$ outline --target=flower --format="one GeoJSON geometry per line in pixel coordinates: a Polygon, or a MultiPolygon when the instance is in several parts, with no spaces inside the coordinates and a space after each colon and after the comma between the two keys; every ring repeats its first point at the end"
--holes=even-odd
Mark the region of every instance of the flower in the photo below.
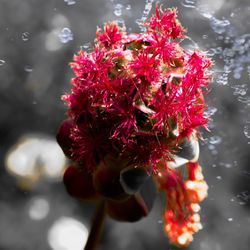
{"type": "Polygon", "coordinates": [[[64,173],[64,182],[68,191],[72,196],[82,199],[107,199],[108,214],[117,220],[134,221],[147,215],[152,205],[156,190],[166,193],[166,208],[164,214],[165,225],[164,229],[172,244],[179,246],[187,246],[193,239],[193,234],[201,229],[198,204],[206,197],[208,187],[201,172],[201,168],[198,163],[198,127],[202,126],[206,128],[208,120],[204,115],[204,110],[206,106],[204,99],[211,76],[209,69],[213,62],[205,54],[198,50],[190,53],[180,46],[185,30],[177,19],[177,11],[173,9],[163,10],[156,5],[156,13],[145,23],[146,31],[140,34],[127,34],[115,22],[107,23],[102,31],[99,27],[96,33],[95,45],[92,51],[88,53],[80,50],[70,65],[76,75],[71,82],[72,88],[70,93],[64,95],[62,99],[68,103],[68,120],[62,123],[57,138],[64,152],[75,163],[64,173]],[[184,168],[187,172],[187,177],[182,173],[184,168]]]}
{"type": "Polygon", "coordinates": [[[170,240],[170,242],[180,247],[188,245],[193,239],[193,234],[203,228],[200,222],[200,217],[198,213],[200,209],[199,203],[207,196],[208,187],[205,181],[201,172],[201,168],[196,161],[194,164],[189,162],[187,165],[188,175],[187,180],[183,180],[182,173],[178,170],[174,170],[166,169],[164,172],[160,171],[158,175],[158,183],[160,183],[160,189],[165,190],[167,198],[167,205],[166,209],[164,213],[165,225],[165,231],[170,240]]]}

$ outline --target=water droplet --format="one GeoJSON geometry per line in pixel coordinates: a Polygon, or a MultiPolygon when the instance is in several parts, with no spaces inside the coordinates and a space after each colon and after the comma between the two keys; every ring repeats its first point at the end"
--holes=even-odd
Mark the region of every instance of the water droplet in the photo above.
{"type": "Polygon", "coordinates": [[[67,3],[67,5],[73,5],[77,2],[74,0],[64,0],[65,3],[67,3]]]}
{"type": "Polygon", "coordinates": [[[81,46],[80,46],[82,50],[87,51],[91,50],[91,44],[92,43],[88,42],[86,43],[81,46]]]}
{"type": "Polygon", "coordinates": [[[0,66],[1,66],[5,64],[5,60],[0,60],[0,66]]]}
{"type": "Polygon", "coordinates": [[[207,39],[208,37],[208,35],[203,35],[202,37],[203,39],[207,39]]]}
{"type": "Polygon", "coordinates": [[[227,219],[229,220],[227,221],[232,222],[233,220],[233,218],[231,217],[227,219]]]}
{"type": "Polygon", "coordinates": [[[33,71],[33,69],[31,65],[26,65],[24,68],[25,71],[29,73],[33,71]]]}
{"type": "Polygon", "coordinates": [[[243,175],[244,175],[244,177],[250,178],[250,172],[246,170],[244,170],[240,173],[243,175]]]}
{"type": "Polygon", "coordinates": [[[233,166],[229,163],[226,163],[224,166],[227,168],[231,168],[233,166]]]}
{"type": "Polygon", "coordinates": [[[210,19],[213,17],[212,13],[211,13],[208,11],[204,10],[200,10],[200,14],[205,17],[205,18],[210,19]]]}
{"type": "Polygon", "coordinates": [[[216,176],[216,179],[221,180],[222,180],[222,177],[220,176],[216,176]]]}
{"type": "Polygon", "coordinates": [[[228,83],[228,74],[226,73],[221,74],[223,75],[219,75],[216,81],[219,85],[227,85],[228,83]]]}
{"type": "Polygon", "coordinates": [[[122,13],[123,5],[121,4],[116,4],[114,7],[114,14],[119,17],[123,14],[122,13]]]}
{"type": "Polygon", "coordinates": [[[250,65],[248,66],[247,67],[247,71],[250,77],[250,65]]]}
{"type": "Polygon", "coordinates": [[[219,47],[215,48],[210,48],[207,53],[208,56],[213,56],[217,54],[222,54],[222,47],[219,47]]]}
{"type": "Polygon", "coordinates": [[[211,130],[215,128],[216,126],[216,124],[211,121],[209,121],[208,125],[207,125],[209,130],[211,130]]]}
{"type": "Polygon", "coordinates": [[[220,20],[214,17],[213,16],[210,20],[210,24],[215,33],[220,34],[224,33],[226,31],[226,27],[230,25],[230,22],[228,20],[224,19],[220,20]]]}
{"type": "Polygon", "coordinates": [[[235,27],[231,26],[229,26],[226,33],[227,33],[228,36],[232,38],[236,37],[238,35],[238,31],[235,27]]]}
{"type": "Polygon", "coordinates": [[[243,132],[245,136],[249,139],[250,139],[250,123],[249,123],[245,125],[244,128],[243,132]]]}
{"type": "Polygon", "coordinates": [[[242,85],[235,85],[230,88],[234,89],[233,95],[242,95],[240,96],[246,95],[248,89],[245,87],[248,85],[244,84],[242,85]]]}
{"type": "Polygon", "coordinates": [[[116,22],[124,32],[126,29],[125,21],[122,19],[118,19],[120,20],[116,20],[116,22]]]}
{"type": "Polygon", "coordinates": [[[237,100],[240,102],[245,104],[249,106],[250,104],[250,97],[248,96],[246,97],[242,96],[238,96],[237,100]]]}
{"type": "Polygon", "coordinates": [[[226,36],[224,40],[225,44],[227,44],[231,43],[231,41],[230,37],[226,36]]]}
{"type": "Polygon", "coordinates": [[[207,119],[208,118],[212,116],[217,112],[217,108],[215,107],[210,106],[205,110],[204,115],[207,119]]]}
{"type": "Polygon", "coordinates": [[[196,0],[197,3],[196,6],[197,4],[196,8],[202,16],[208,19],[214,18],[213,17],[213,15],[215,11],[214,10],[209,4],[203,4],[206,2],[202,0],[203,1],[198,1],[196,0]]]}
{"type": "Polygon", "coordinates": [[[185,7],[190,8],[195,8],[196,6],[196,0],[184,0],[180,3],[185,7]]]}
{"type": "Polygon", "coordinates": [[[30,33],[28,32],[23,32],[22,35],[22,40],[24,41],[28,41],[29,39],[29,37],[30,33]]]}
{"type": "Polygon", "coordinates": [[[244,203],[248,201],[249,201],[250,197],[250,194],[248,190],[244,190],[246,191],[243,191],[236,195],[236,197],[242,201],[244,203]]]}
{"type": "Polygon", "coordinates": [[[152,1],[149,0],[145,2],[147,3],[146,4],[143,12],[144,16],[150,15],[149,14],[152,8],[152,3],[155,1],[150,0],[152,1]]]}
{"type": "Polygon", "coordinates": [[[215,146],[210,144],[208,146],[209,150],[214,150],[215,148],[215,146]]]}
{"type": "Polygon", "coordinates": [[[211,138],[210,136],[209,142],[212,144],[220,144],[222,140],[220,136],[212,136],[211,138]]]}
{"type": "Polygon", "coordinates": [[[241,77],[242,72],[244,68],[242,67],[240,63],[238,64],[240,65],[235,65],[236,67],[233,72],[233,75],[235,79],[240,79],[241,77]]]}
{"type": "Polygon", "coordinates": [[[231,168],[233,166],[231,165],[233,164],[229,163],[220,162],[220,166],[224,166],[226,168],[231,168]]]}
{"type": "Polygon", "coordinates": [[[73,40],[73,35],[72,31],[68,28],[64,27],[66,28],[63,28],[58,36],[61,42],[63,43],[67,43],[72,40],[73,40]]]}
{"type": "Polygon", "coordinates": [[[223,52],[223,56],[226,57],[233,57],[235,54],[235,50],[229,48],[225,48],[223,52]]]}
{"type": "Polygon", "coordinates": [[[234,77],[236,79],[240,79],[241,77],[241,76],[240,72],[234,72],[233,78],[234,77]]]}
{"type": "Polygon", "coordinates": [[[246,202],[239,202],[239,205],[246,205],[246,202]]]}
{"type": "Polygon", "coordinates": [[[136,21],[135,21],[138,25],[141,31],[142,32],[146,31],[146,29],[143,25],[146,19],[147,19],[150,12],[152,8],[152,3],[156,0],[146,0],[146,3],[144,8],[142,17],[140,19],[136,19],[136,21]]]}
{"type": "Polygon", "coordinates": [[[126,10],[131,10],[131,5],[129,3],[126,7],[126,10]]]}
{"type": "Polygon", "coordinates": [[[140,28],[141,32],[147,31],[146,30],[146,29],[143,25],[145,20],[141,19],[136,19],[135,22],[140,28]]]}

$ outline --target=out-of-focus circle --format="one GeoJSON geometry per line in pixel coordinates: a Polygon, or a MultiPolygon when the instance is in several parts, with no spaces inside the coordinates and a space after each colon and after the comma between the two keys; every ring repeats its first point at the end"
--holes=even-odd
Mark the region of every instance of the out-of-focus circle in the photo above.
{"type": "Polygon", "coordinates": [[[50,208],[49,202],[46,199],[42,198],[35,198],[32,200],[31,201],[29,209],[29,215],[31,219],[36,220],[41,220],[45,218],[48,215],[50,208]]]}
{"type": "MultiPolygon", "coordinates": [[[[198,0],[197,3],[197,7],[201,14],[204,14],[205,17],[209,18],[209,15],[212,15],[218,11],[222,8],[225,1],[226,0],[213,0],[209,1],[203,0],[198,0]]],[[[186,2],[188,2],[187,0],[186,2]]]]}
{"type": "Polygon", "coordinates": [[[51,51],[55,51],[60,49],[64,46],[63,45],[58,38],[58,35],[59,31],[60,30],[56,29],[54,30],[53,30],[46,35],[45,44],[45,46],[46,50],[51,51]]]}
{"type": "Polygon", "coordinates": [[[81,223],[75,219],[68,217],[61,217],[55,222],[49,230],[48,233],[48,240],[49,244],[53,250],[82,250],[84,246],[86,243],[88,235],[88,230],[85,225],[81,223]]]}
{"type": "Polygon", "coordinates": [[[41,176],[46,177],[52,179],[58,179],[62,174],[64,170],[66,162],[66,159],[61,149],[54,138],[49,137],[44,135],[38,135],[35,134],[31,135],[26,135],[21,137],[18,141],[12,148],[6,156],[5,163],[6,168],[8,172],[14,176],[24,185],[28,186],[38,181],[41,176]]]}

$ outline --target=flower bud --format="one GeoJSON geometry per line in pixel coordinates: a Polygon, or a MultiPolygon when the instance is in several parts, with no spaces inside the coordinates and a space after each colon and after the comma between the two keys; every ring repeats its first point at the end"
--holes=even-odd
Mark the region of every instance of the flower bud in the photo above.
{"type": "Polygon", "coordinates": [[[147,216],[149,212],[149,210],[142,197],[140,194],[136,194],[125,200],[120,202],[112,201],[111,200],[107,202],[107,212],[111,218],[121,221],[132,222],[140,220],[143,217],[147,216]]]}
{"type": "Polygon", "coordinates": [[[109,199],[116,200],[122,200],[129,197],[129,196],[124,190],[120,182],[120,170],[126,167],[126,162],[120,159],[116,159],[110,156],[108,156],[102,161],[100,163],[95,171],[93,175],[93,183],[95,188],[99,194],[109,199]]]}
{"type": "Polygon", "coordinates": [[[82,199],[85,200],[92,200],[97,199],[98,196],[93,186],[92,175],[82,169],[73,166],[69,166],[66,170],[63,177],[63,181],[65,185],[66,189],[70,195],[76,198],[82,199]]]}
{"type": "Polygon", "coordinates": [[[71,156],[72,139],[70,137],[71,130],[73,126],[73,124],[72,120],[68,119],[62,122],[59,128],[56,138],[58,143],[62,149],[65,155],[70,158],[71,156]]]}

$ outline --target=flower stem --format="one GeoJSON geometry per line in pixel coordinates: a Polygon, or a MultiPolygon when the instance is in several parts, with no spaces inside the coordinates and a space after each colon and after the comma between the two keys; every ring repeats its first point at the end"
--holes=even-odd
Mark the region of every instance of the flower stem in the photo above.
{"type": "Polygon", "coordinates": [[[98,206],[96,209],[96,210],[95,214],[93,218],[92,225],[88,238],[87,242],[85,246],[84,250],[96,250],[98,244],[101,237],[103,227],[105,219],[106,213],[106,204],[104,200],[102,200],[98,205],[98,206]]]}

